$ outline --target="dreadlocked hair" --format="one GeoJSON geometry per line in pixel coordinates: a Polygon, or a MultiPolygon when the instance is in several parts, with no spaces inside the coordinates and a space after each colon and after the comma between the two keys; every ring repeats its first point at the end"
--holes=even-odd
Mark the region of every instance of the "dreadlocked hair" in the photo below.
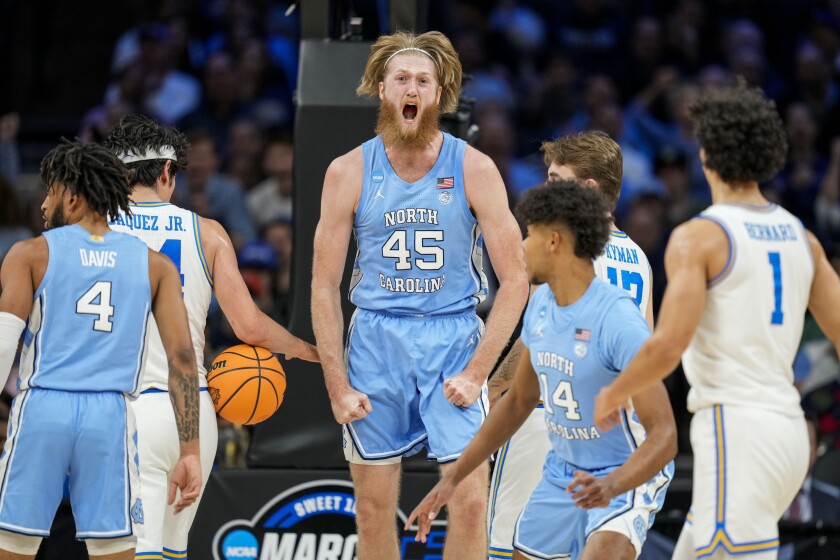
{"type": "Polygon", "coordinates": [[[83,144],[62,139],[61,143],[50,151],[42,160],[40,168],[40,178],[47,189],[60,184],[70,190],[72,194],[82,196],[90,209],[109,220],[115,219],[121,212],[130,216],[129,196],[132,191],[128,169],[116,155],[101,145],[95,144],[83,144]]]}
{"type": "Polygon", "coordinates": [[[119,156],[129,153],[143,153],[151,150],[159,152],[164,146],[173,147],[176,160],[156,159],[132,162],[125,165],[133,172],[132,180],[133,184],[151,188],[155,187],[167,161],[171,161],[170,174],[174,176],[183,171],[187,165],[186,156],[189,144],[185,135],[176,128],[162,125],[150,117],[138,114],[124,116],[110,131],[102,143],[107,148],[119,156]]]}

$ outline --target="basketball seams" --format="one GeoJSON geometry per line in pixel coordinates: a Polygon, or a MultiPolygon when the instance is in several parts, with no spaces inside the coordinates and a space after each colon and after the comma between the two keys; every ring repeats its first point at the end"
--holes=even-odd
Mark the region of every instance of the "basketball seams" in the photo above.
{"type": "MultiPolygon", "coordinates": [[[[211,372],[207,377],[208,382],[211,380],[221,376],[225,374],[245,370],[254,370],[256,366],[243,366],[216,372],[211,372]]],[[[286,378],[284,371],[266,367],[259,368],[260,371],[265,371],[274,373],[280,376],[285,380],[286,378]]]]}
{"type": "Polygon", "coordinates": [[[220,392],[220,401],[216,411],[224,418],[235,423],[248,425],[252,423],[258,423],[273,415],[282,403],[286,385],[286,375],[278,358],[269,350],[251,345],[241,344],[230,348],[220,353],[213,361],[214,365],[226,359],[232,367],[209,372],[207,377],[209,385],[220,392]],[[232,377],[222,378],[226,373],[238,373],[232,377]],[[267,395],[273,393],[274,403],[267,395]],[[256,387],[249,384],[256,379],[256,387]],[[270,385],[264,388],[263,381],[270,385]],[[271,374],[281,378],[274,378],[271,374]],[[221,385],[214,386],[214,382],[221,385]]]}

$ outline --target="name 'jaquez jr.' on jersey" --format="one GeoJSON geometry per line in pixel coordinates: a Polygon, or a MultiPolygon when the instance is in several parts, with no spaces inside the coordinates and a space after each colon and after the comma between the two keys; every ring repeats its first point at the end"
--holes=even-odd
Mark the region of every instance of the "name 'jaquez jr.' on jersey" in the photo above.
{"type": "Polygon", "coordinates": [[[424,177],[415,183],[407,183],[396,174],[387,158],[382,140],[377,136],[362,145],[364,162],[362,191],[354,223],[354,232],[358,248],[350,288],[350,300],[359,308],[410,316],[460,313],[472,309],[487,296],[487,279],[482,270],[483,244],[480,228],[470,209],[464,190],[463,162],[466,143],[444,132],[444,140],[436,163],[424,177]]]}

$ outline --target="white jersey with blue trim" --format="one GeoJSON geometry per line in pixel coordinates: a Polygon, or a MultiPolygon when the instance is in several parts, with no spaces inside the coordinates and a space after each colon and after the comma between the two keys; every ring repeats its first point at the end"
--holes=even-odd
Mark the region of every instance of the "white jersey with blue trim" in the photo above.
{"type": "Polygon", "coordinates": [[[594,260],[595,273],[599,278],[628,292],[644,315],[650,302],[652,285],[652,276],[651,267],[645,253],[624,231],[612,230],[603,254],[594,260]]]}
{"type": "MultiPolygon", "coordinates": [[[[112,229],[128,233],[142,240],[149,248],[169,256],[178,269],[181,279],[184,303],[187,311],[192,341],[197,359],[200,387],[206,387],[206,369],[204,365],[205,326],[212,293],[212,276],[202,248],[198,216],[192,212],[166,202],[140,202],[131,204],[132,218],[121,215],[109,225],[112,229]]],[[[152,389],[167,390],[169,369],[167,359],[156,323],[152,318],[149,339],[148,356],[142,382],[142,390],[152,389]]]]}
{"type": "Polygon", "coordinates": [[[682,359],[686,376],[691,386],[688,398],[688,407],[691,412],[718,404],[730,404],[771,409],[787,415],[802,415],[799,395],[793,384],[792,366],[800,341],[814,273],[813,257],[807,235],[799,219],[775,204],[761,207],[741,204],[715,204],[697,217],[715,222],[724,230],[729,240],[730,252],[724,270],[708,282],[705,306],[699,325],[682,359]]]}
{"type": "Polygon", "coordinates": [[[149,280],[147,247],[132,237],[116,232],[109,232],[103,236],[93,236],[80,225],[71,225],[43,232],[49,248],[48,264],[43,278],[35,293],[25,333],[19,375],[19,389],[40,388],[68,391],[110,391],[132,394],[137,391],[143,366],[145,342],[151,317],[151,292],[149,280]]]}
{"type": "Polygon", "coordinates": [[[463,166],[466,143],[443,132],[443,141],[436,163],[422,179],[410,184],[402,180],[389,163],[382,139],[378,136],[362,144],[364,162],[362,190],[354,222],[354,232],[358,248],[349,294],[350,300],[359,308],[410,316],[458,313],[472,309],[487,296],[487,279],[482,270],[483,250],[482,234],[465,196],[463,166]]]}
{"type": "Polygon", "coordinates": [[[595,278],[581,298],[570,305],[559,307],[548,283],[541,285],[534,293],[525,312],[521,339],[529,350],[531,362],[539,380],[545,411],[545,419],[552,447],[559,458],[578,467],[591,470],[622,465],[646,437],[644,429],[634,412],[622,416],[622,430],[613,430],[603,433],[594,425],[593,412],[595,397],[601,389],[611,383],[633,358],[650,333],[648,325],[628,293],[595,278]]]}

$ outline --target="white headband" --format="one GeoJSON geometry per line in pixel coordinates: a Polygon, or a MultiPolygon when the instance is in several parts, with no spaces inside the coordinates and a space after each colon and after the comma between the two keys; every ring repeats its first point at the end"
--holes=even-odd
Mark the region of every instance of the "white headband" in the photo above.
{"type": "Polygon", "coordinates": [[[408,51],[412,51],[421,53],[430,58],[435,65],[439,73],[440,70],[437,63],[437,62],[428,51],[419,48],[413,47],[406,47],[408,48],[403,48],[396,51],[387,58],[383,68],[387,67],[388,64],[393,57],[397,55],[408,51]]]}
{"type": "Polygon", "coordinates": [[[176,153],[174,147],[166,145],[161,147],[157,150],[153,149],[148,149],[143,153],[133,150],[119,155],[118,157],[126,164],[141,161],[161,159],[167,159],[177,161],[176,153]]]}

